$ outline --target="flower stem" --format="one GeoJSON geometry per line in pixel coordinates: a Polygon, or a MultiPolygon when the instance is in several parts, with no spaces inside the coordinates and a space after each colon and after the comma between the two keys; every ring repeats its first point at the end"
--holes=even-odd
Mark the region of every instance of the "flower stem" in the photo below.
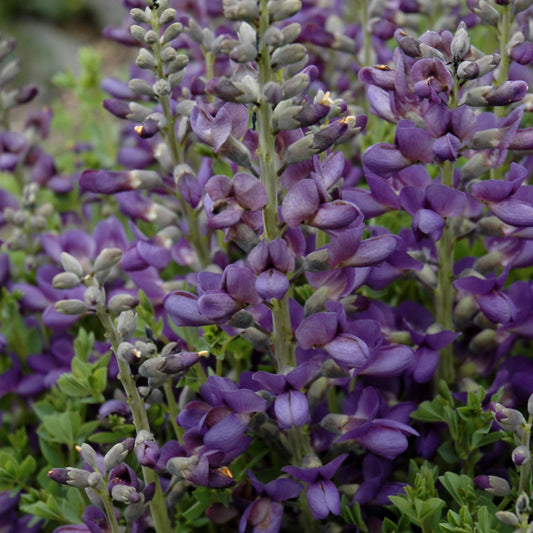
{"type": "MultiPolygon", "coordinates": [[[[97,307],[96,313],[102,324],[112,345],[119,369],[119,378],[126,393],[128,403],[132,411],[135,428],[137,433],[143,430],[150,432],[150,426],[145,408],[136,386],[128,363],[118,358],[117,353],[120,342],[120,338],[112,318],[104,307],[101,305],[97,307]]],[[[154,496],[150,503],[150,508],[155,530],[158,533],[166,533],[171,531],[170,519],[167,511],[165,499],[160,485],[159,478],[156,472],[146,467],[142,467],[143,476],[146,484],[155,483],[155,491],[154,496]]]]}
{"type": "MultiPolygon", "coordinates": [[[[448,218],[446,221],[440,240],[436,243],[437,247],[439,267],[438,278],[438,284],[435,295],[436,322],[446,330],[451,331],[453,328],[452,311],[455,292],[453,285],[453,265],[455,241],[453,223],[453,219],[448,218]]],[[[437,387],[441,378],[450,384],[454,379],[453,350],[453,345],[449,345],[441,350],[439,364],[435,377],[435,386],[437,387]]],[[[451,162],[447,161],[442,165],[442,184],[449,187],[453,187],[453,166],[451,162]]]]}
{"type": "MultiPolygon", "coordinates": [[[[209,242],[200,233],[198,222],[198,215],[190,205],[178,194],[176,194],[182,212],[185,216],[190,240],[196,250],[201,268],[205,267],[210,264],[209,242]]],[[[184,162],[183,150],[176,136],[176,116],[173,114],[170,102],[172,95],[162,95],[158,97],[161,107],[162,113],[165,118],[165,126],[161,132],[163,138],[168,146],[174,167],[184,162]]],[[[154,44],[152,49],[156,63],[156,75],[158,79],[166,79],[163,67],[163,61],[161,56],[162,48],[159,41],[154,44]]],[[[157,10],[152,10],[152,19],[151,24],[153,31],[159,34],[161,28],[157,14],[157,10]]]]}
{"type": "Polygon", "coordinates": [[[100,493],[101,499],[103,503],[106,517],[111,533],[120,533],[120,526],[119,526],[112,502],[109,497],[109,493],[106,486],[100,493]]]}
{"type": "MultiPolygon", "coordinates": [[[[268,201],[263,210],[263,218],[264,236],[267,241],[271,241],[279,237],[278,218],[278,192],[277,187],[278,177],[275,158],[275,137],[272,127],[272,110],[271,105],[266,99],[262,98],[258,104],[257,119],[257,126],[259,145],[257,152],[260,168],[260,178],[267,191],[268,201]]],[[[281,300],[275,299],[272,306],[273,326],[273,340],[278,368],[281,369],[287,366],[294,365],[294,358],[289,308],[288,294],[281,300]]],[[[273,77],[269,48],[263,38],[265,33],[269,26],[269,18],[266,0],[260,0],[260,15],[258,28],[259,48],[257,61],[258,65],[259,92],[262,96],[264,87],[273,77]]]]}
{"type": "MultiPolygon", "coordinates": [[[[510,64],[510,60],[506,48],[509,40],[511,25],[510,9],[512,5],[501,6],[501,14],[498,25],[498,33],[500,48],[500,55],[501,57],[496,76],[494,80],[496,84],[500,84],[508,80],[510,64]]],[[[503,112],[504,106],[500,106],[503,112]]]]}

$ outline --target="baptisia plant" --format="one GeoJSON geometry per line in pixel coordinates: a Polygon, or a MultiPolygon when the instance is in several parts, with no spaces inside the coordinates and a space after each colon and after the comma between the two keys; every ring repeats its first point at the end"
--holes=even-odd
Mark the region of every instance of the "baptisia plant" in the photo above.
{"type": "MultiPolygon", "coordinates": [[[[228,0],[190,5],[177,0],[123,0],[129,14],[120,28],[106,28],[105,35],[137,50],[129,80],[103,79],[104,108],[117,119],[116,162],[85,145],[76,147],[75,165],[55,160],[39,145],[49,129],[50,112],[31,114],[22,134],[10,130],[8,109],[31,99],[33,88],[4,91],[17,68],[10,62],[0,73],[1,104],[0,169],[10,178],[0,195],[0,277],[3,289],[0,333],[3,419],[13,429],[22,418],[31,430],[17,433],[0,452],[1,521],[37,531],[73,532],[268,531],[510,531],[527,531],[529,520],[531,422],[521,412],[533,392],[530,348],[533,301],[530,278],[533,199],[530,188],[530,41],[528,1],[455,3],[441,19],[426,2],[362,2],[325,5],[297,0],[228,0]],[[483,39],[484,23],[496,27],[499,50],[483,39]],[[45,520],[29,525],[15,508],[45,520]],[[31,455],[39,448],[44,452],[38,463],[31,455]]],[[[12,41],[0,41],[0,59],[12,50],[12,41]]]]}

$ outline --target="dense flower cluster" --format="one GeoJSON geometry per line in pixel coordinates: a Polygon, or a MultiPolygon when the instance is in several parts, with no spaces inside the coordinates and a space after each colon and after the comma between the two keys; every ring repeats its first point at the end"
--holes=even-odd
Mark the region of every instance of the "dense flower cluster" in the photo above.
{"type": "Polygon", "coordinates": [[[122,0],[127,12],[123,26],[106,28],[105,36],[138,51],[128,79],[102,79],[103,105],[117,133],[115,162],[80,141],[72,148],[71,166],[46,150],[52,112],[31,110],[19,131],[10,123],[10,108],[29,102],[37,94],[34,86],[7,89],[18,71],[18,61],[4,62],[15,46],[12,39],[0,39],[0,170],[6,185],[0,188],[0,406],[2,418],[0,460],[0,530],[72,532],[269,531],[510,531],[529,531],[533,484],[530,435],[533,422],[533,365],[529,352],[533,328],[533,240],[532,131],[530,1],[452,1],[439,19],[424,0],[319,4],[297,0],[231,0],[188,3],[181,0],[122,0]],[[499,508],[488,495],[507,498],[499,508]],[[495,26],[497,39],[482,39],[495,26]],[[435,29],[419,33],[430,19],[435,29]]]}

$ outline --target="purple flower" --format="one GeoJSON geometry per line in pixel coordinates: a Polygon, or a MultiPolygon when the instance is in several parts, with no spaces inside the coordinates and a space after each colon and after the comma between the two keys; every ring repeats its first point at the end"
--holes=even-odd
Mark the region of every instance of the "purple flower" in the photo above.
{"type": "Polygon", "coordinates": [[[308,468],[301,468],[293,466],[282,467],[282,471],[286,472],[307,484],[306,494],[310,510],[313,516],[317,521],[325,518],[331,513],[335,515],[339,515],[341,510],[339,493],[337,488],[331,480],[338,468],[349,454],[343,454],[323,466],[319,466],[308,468]]]}

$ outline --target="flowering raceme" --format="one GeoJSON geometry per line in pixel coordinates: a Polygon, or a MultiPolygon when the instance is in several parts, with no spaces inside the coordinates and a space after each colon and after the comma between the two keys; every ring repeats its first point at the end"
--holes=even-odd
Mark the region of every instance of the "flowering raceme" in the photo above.
{"type": "Polygon", "coordinates": [[[137,52],[127,78],[103,78],[96,56],[82,56],[82,75],[71,80],[80,102],[80,124],[58,136],[49,136],[50,128],[69,128],[64,109],[29,111],[25,119],[12,121],[11,109],[30,102],[37,92],[32,84],[13,88],[20,62],[10,58],[15,40],[0,38],[0,437],[0,527],[39,532],[258,531],[505,531],[530,529],[532,392],[531,331],[533,317],[531,151],[531,6],[524,0],[454,2],[428,10],[422,1],[316,3],[297,0],[231,0],[190,3],[179,0],[122,0],[127,11],[122,26],[105,28],[104,36],[137,52]]]}

